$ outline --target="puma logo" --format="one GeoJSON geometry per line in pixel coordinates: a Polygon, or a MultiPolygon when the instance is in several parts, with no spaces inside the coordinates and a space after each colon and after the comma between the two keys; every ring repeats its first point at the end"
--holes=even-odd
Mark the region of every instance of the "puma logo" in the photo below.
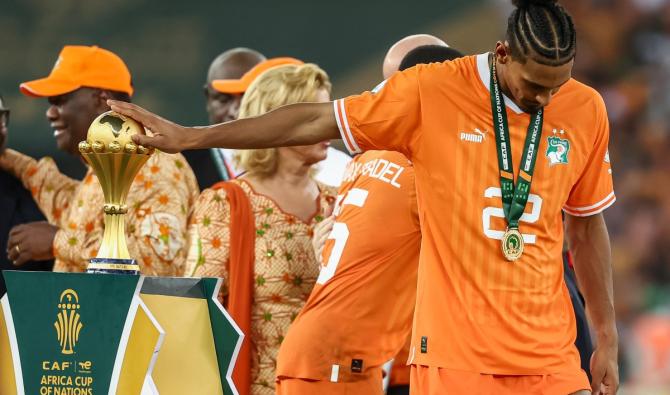
{"type": "Polygon", "coordinates": [[[473,133],[460,132],[460,140],[463,141],[478,143],[482,143],[484,141],[486,134],[479,129],[475,128],[473,133]]]}

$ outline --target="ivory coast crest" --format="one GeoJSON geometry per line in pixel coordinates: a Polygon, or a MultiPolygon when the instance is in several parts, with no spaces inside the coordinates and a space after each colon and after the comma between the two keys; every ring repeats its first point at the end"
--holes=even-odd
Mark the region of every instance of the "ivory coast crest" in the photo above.
{"type": "Polygon", "coordinates": [[[551,166],[559,164],[568,164],[568,156],[570,149],[570,144],[569,140],[561,138],[557,136],[549,136],[546,154],[551,166]]]}

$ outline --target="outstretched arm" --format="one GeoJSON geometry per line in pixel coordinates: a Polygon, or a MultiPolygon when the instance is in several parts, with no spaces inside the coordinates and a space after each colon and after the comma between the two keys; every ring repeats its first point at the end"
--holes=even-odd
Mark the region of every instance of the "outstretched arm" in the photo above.
{"type": "Polygon", "coordinates": [[[591,359],[592,388],[593,394],[615,394],[618,387],[619,381],[617,360],[618,346],[618,339],[613,302],[613,292],[611,258],[609,238],[605,222],[602,213],[585,217],[578,217],[565,214],[566,234],[569,243],[569,247],[575,258],[575,270],[580,288],[583,294],[597,340],[596,348],[591,359]]]}
{"type": "Polygon", "coordinates": [[[137,120],[153,133],[153,136],[137,135],[133,137],[134,142],[144,146],[156,148],[169,153],[175,153],[183,150],[220,147],[238,149],[263,148],[312,144],[340,137],[334,113],[332,102],[322,103],[301,103],[284,106],[260,116],[204,127],[184,127],[167,120],[131,103],[109,100],[108,103],[112,110],[137,120]]]}

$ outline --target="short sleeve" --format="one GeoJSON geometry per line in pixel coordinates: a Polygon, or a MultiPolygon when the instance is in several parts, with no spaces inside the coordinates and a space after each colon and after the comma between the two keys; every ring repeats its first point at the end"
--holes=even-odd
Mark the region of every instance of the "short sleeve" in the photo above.
{"type": "Polygon", "coordinates": [[[612,173],[608,150],[609,136],[609,125],[605,105],[600,95],[596,95],[597,99],[595,108],[596,116],[595,128],[596,136],[593,148],[581,175],[573,188],[563,209],[567,213],[574,216],[589,216],[597,214],[603,211],[614,203],[616,199],[613,188],[612,173]]]}
{"type": "Polygon", "coordinates": [[[368,150],[385,150],[398,151],[411,158],[411,148],[420,131],[421,123],[421,104],[419,84],[419,67],[414,67],[395,74],[372,91],[334,101],[334,111],[338,127],[345,145],[352,155],[368,150]]]}

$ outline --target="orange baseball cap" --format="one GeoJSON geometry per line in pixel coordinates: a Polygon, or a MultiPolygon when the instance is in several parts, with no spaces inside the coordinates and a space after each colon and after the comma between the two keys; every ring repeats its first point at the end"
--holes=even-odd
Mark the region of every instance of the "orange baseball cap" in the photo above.
{"type": "Polygon", "coordinates": [[[274,67],[285,65],[301,65],[305,62],[291,57],[278,57],[274,58],[268,59],[256,65],[239,79],[231,79],[213,80],[212,83],[213,88],[219,92],[231,94],[243,94],[257,77],[264,72],[274,67]]]}
{"type": "Polygon", "coordinates": [[[48,97],[62,95],[83,87],[87,87],[105,89],[133,94],[133,88],[131,82],[131,74],[122,59],[114,53],[96,46],[64,46],[51,72],[48,77],[27,82],[20,84],[20,91],[27,96],[36,97],[48,97]]]}

